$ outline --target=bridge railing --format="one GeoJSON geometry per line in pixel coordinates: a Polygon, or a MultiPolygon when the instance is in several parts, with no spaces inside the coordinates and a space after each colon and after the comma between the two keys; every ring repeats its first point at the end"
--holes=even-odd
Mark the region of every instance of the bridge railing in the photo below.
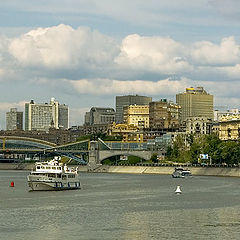
{"type": "Polygon", "coordinates": [[[114,142],[106,141],[105,144],[108,145],[110,149],[115,150],[148,150],[147,143],[128,142],[114,142]]]}

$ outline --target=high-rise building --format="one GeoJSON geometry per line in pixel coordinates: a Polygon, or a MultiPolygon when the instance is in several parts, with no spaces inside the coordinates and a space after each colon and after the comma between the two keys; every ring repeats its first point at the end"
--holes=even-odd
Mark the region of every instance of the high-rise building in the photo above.
{"type": "Polygon", "coordinates": [[[128,106],[124,106],[123,108],[124,116],[124,123],[135,126],[139,128],[149,128],[149,106],[147,105],[132,105],[128,106]]]}
{"type": "Polygon", "coordinates": [[[51,99],[50,103],[38,104],[31,100],[31,102],[25,104],[25,130],[42,130],[46,131],[50,128],[51,128],[60,129],[58,128],[67,129],[69,126],[69,110],[68,106],[64,104],[62,105],[58,103],[59,102],[52,98],[51,99]]]}
{"type": "Polygon", "coordinates": [[[123,108],[124,106],[135,105],[147,105],[152,101],[152,97],[143,96],[135,95],[129,95],[125,96],[116,96],[116,123],[123,123],[124,119],[123,118],[123,108]]]}
{"type": "Polygon", "coordinates": [[[161,99],[160,101],[156,101],[152,102],[149,103],[149,127],[152,128],[166,129],[173,128],[179,128],[179,121],[181,113],[181,108],[179,105],[172,103],[174,102],[169,102],[165,99],[161,99]]]}
{"type": "Polygon", "coordinates": [[[213,120],[213,95],[212,95],[208,93],[201,87],[194,88],[190,87],[192,88],[186,88],[186,92],[177,94],[176,97],[176,103],[180,105],[182,109],[181,118],[182,121],[184,121],[189,117],[206,117],[213,120]]]}
{"type": "Polygon", "coordinates": [[[114,122],[115,120],[115,110],[112,108],[108,108],[92,107],[89,114],[89,125],[104,124],[110,124],[114,122]]]}
{"type": "Polygon", "coordinates": [[[9,130],[22,130],[23,128],[23,112],[19,112],[18,113],[17,108],[12,108],[9,110],[11,111],[6,113],[6,129],[9,130]]]}
{"type": "Polygon", "coordinates": [[[58,127],[64,129],[68,129],[69,127],[69,109],[68,105],[63,104],[59,104],[58,107],[58,127]]]}

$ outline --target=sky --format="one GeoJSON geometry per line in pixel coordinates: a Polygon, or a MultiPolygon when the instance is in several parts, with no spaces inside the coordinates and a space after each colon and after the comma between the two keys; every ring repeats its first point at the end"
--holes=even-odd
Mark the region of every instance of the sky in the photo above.
{"type": "Polygon", "coordinates": [[[196,1],[188,0],[123,0],[119,1],[109,0],[0,0],[0,129],[6,129],[6,112],[15,106],[20,111],[24,111],[24,104],[32,99],[37,103],[49,102],[51,97],[69,106],[70,112],[70,125],[81,125],[84,120],[84,114],[92,107],[115,107],[115,96],[133,94],[151,96],[155,101],[166,98],[175,102],[176,93],[184,92],[186,87],[192,87],[203,86],[207,92],[214,95],[214,106],[218,109],[240,108],[240,0],[200,0],[196,1]]]}

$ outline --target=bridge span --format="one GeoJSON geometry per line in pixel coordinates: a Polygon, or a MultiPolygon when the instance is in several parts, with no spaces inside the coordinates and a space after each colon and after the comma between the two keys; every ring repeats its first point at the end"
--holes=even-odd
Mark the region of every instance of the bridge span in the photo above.
{"type": "Polygon", "coordinates": [[[83,164],[88,164],[89,167],[92,168],[101,163],[103,160],[113,156],[123,155],[128,156],[136,156],[146,160],[150,159],[153,153],[157,153],[159,155],[163,155],[165,150],[159,149],[149,149],[146,143],[140,143],[132,142],[134,143],[116,142],[106,142],[100,139],[96,141],[85,140],[58,146],[58,145],[48,142],[37,139],[21,137],[7,136],[0,136],[0,155],[11,155],[19,157],[19,160],[22,161],[27,159],[32,160],[38,160],[45,159],[46,156],[49,157],[56,155],[65,156],[71,159],[73,159],[83,164]]]}

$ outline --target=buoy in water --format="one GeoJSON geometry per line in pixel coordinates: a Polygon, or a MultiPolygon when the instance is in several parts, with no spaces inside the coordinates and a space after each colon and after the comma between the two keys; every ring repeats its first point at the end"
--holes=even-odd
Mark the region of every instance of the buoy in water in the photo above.
{"type": "Polygon", "coordinates": [[[14,187],[14,182],[12,181],[10,185],[10,187],[14,187]]]}
{"type": "Polygon", "coordinates": [[[180,186],[177,186],[176,190],[175,191],[176,194],[181,194],[182,192],[180,186]]]}

